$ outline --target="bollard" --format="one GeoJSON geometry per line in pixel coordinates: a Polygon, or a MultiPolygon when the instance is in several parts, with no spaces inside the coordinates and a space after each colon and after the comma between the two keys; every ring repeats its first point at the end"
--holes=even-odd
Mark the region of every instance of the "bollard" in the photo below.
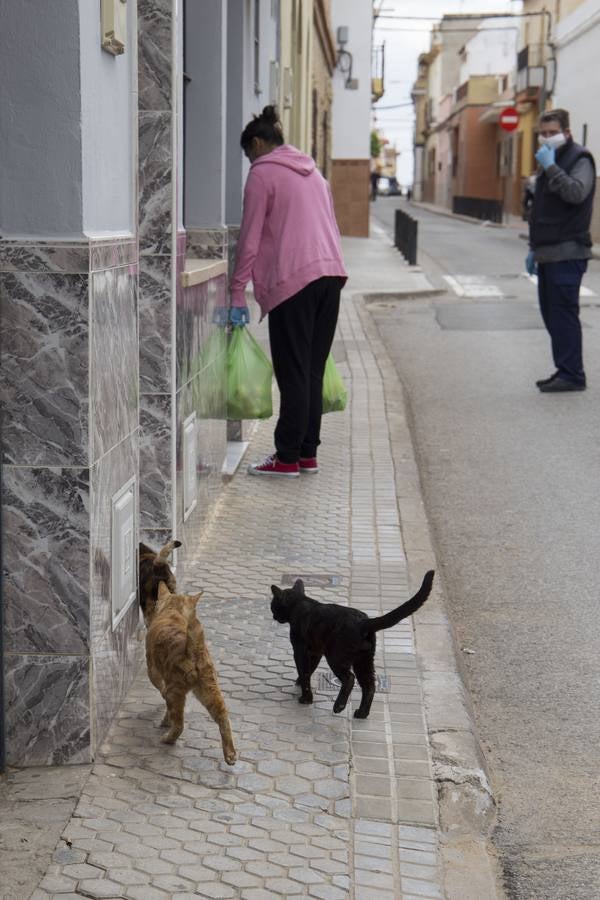
{"type": "Polygon", "coordinates": [[[417,259],[417,236],[418,222],[401,209],[395,209],[395,232],[394,245],[402,254],[410,265],[416,265],[417,259]]]}

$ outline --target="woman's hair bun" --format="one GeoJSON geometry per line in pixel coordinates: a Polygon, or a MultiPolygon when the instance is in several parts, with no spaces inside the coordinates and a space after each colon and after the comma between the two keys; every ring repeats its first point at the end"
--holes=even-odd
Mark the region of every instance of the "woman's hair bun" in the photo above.
{"type": "Polygon", "coordinates": [[[260,118],[267,123],[274,124],[279,122],[279,118],[278,113],[276,107],[272,105],[268,105],[263,108],[260,118]]]}

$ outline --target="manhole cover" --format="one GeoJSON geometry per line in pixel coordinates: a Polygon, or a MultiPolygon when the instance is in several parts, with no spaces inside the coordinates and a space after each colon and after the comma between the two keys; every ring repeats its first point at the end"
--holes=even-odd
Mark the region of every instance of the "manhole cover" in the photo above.
{"type": "Polygon", "coordinates": [[[292,586],[297,579],[301,579],[305,586],[318,587],[325,587],[340,585],[340,576],[335,574],[314,574],[298,573],[292,574],[288,573],[284,573],[281,578],[281,584],[284,586],[292,586]]]}

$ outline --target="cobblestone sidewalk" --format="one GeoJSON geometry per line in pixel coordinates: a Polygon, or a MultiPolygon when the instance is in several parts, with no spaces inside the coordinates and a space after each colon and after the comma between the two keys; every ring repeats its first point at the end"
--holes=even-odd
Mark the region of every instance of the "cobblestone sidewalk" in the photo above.
{"type": "MultiPolygon", "coordinates": [[[[94,767],[34,900],[84,897],[153,900],[200,897],[257,900],[285,897],[368,900],[441,898],[435,791],[431,771],[411,622],[406,622],[379,636],[377,659],[378,692],[368,721],[351,719],[359,698],[356,689],[346,711],[337,717],[331,712],[336,689],[325,666],[313,675],[314,705],[299,706],[287,627],[272,622],[269,587],[302,575],[310,596],[360,607],[373,616],[397,606],[409,596],[381,377],[352,298],[345,296],[335,352],[352,398],[345,413],[325,416],[320,475],[286,480],[248,478],[244,466],[224,491],[192,566],[187,567],[185,591],[205,590],[199,609],[229,709],[240,759],[232,769],[223,763],[217,728],[193,697],[187,702],[185,731],[175,748],[159,744],[162,700],[148,681],[143,665],[94,767]]],[[[261,424],[250,447],[252,459],[272,450],[272,421],[261,424]]]]}

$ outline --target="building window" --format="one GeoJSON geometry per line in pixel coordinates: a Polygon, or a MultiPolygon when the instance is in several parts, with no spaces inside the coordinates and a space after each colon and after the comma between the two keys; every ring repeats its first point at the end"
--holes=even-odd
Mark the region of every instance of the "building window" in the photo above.
{"type": "Polygon", "coordinates": [[[254,91],[257,96],[261,93],[260,82],[260,0],[254,0],[254,91]]]}

